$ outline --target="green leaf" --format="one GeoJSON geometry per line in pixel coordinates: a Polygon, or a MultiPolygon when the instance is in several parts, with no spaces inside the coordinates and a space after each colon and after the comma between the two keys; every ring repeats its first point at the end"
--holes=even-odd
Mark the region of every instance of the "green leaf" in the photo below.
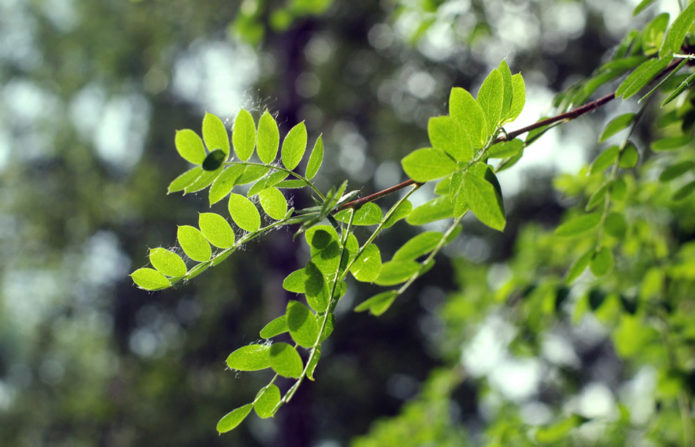
{"type": "Polygon", "coordinates": [[[481,147],[485,142],[487,138],[487,125],[484,112],[480,105],[470,93],[464,89],[459,87],[453,87],[450,93],[449,102],[449,115],[456,120],[460,122],[463,127],[465,134],[469,135],[472,144],[474,148],[481,147]]]}
{"type": "Polygon", "coordinates": [[[170,281],[160,272],[151,268],[141,268],[136,270],[130,275],[132,279],[140,288],[151,291],[163,289],[171,286],[170,281]]]}
{"type": "Polygon", "coordinates": [[[590,264],[590,268],[593,274],[597,276],[602,276],[608,273],[612,270],[613,266],[613,255],[610,249],[603,247],[593,255],[590,264]]]}
{"type": "Polygon", "coordinates": [[[389,291],[385,291],[373,296],[356,306],[354,310],[358,312],[369,310],[372,315],[377,316],[382,315],[392,304],[398,295],[396,290],[391,290],[389,291]]]}
{"type": "Polygon", "coordinates": [[[289,331],[287,324],[285,315],[282,315],[268,322],[261,330],[259,334],[263,339],[269,339],[278,335],[289,331]]]}
{"type": "Polygon", "coordinates": [[[692,138],[690,135],[680,135],[678,136],[668,137],[664,138],[654,141],[651,145],[651,149],[656,152],[662,151],[673,150],[681,147],[691,142],[692,138]]]}
{"type": "Polygon", "coordinates": [[[323,160],[324,152],[324,147],[321,134],[319,135],[312,150],[311,154],[308,161],[305,173],[305,177],[310,180],[316,175],[320,168],[323,160]]]}
{"type": "Polygon", "coordinates": [[[261,161],[265,163],[271,163],[275,158],[277,154],[279,142],[279,132],[277,124],[274,118],[266,110],[261,117],[258,124],[257,147],[257,152],[261,161]]]}
{"type": "Polygon", "coordinates": [[[450,199],[454,205],[454,217],[462,217],[469,209],[469,208],[462,191],[463,185],[463,172],[457,171],[451,175],[449,193],[450,199]]]}
{"type": "Polygon", "coordinates": [[[177,237],[178,242],[185,254],[194,261],[203,262],[210,260],[211,254],[211,248],[208,242],[200,231],[195,227],[187,225],[178,226],[177,237]]]}
{"type": "Polygon", "coordinates": [[[612,212],[607,215],[604,228],[607,234],[620,239],[624,238],[627,231],[627,223],[625,218],[622,213],[612,212]]]}
{"type": "Polygon", "coordinates": [[[278,188],[285,189],[298,189],[303,188],[308,185],[307,184],[304,180],[298,179],[292,179],[288,180],[285,180],[280,182],[276,185],[278,188]]]}
{"type": "Polygon", "coordinates": [[[312,260],[324,275],[330,275],[335,274],[339,266],[341,249],[336,231],[331,225],[317,225],[312,227],[305,232],[305,238],[310,247],[310,252],[312,260]]]}
{"type": "Polygon", "coordinates": [[[421,266],[419,263],[411,260],[393,260],[382,264],[382,265],[379,275],[375,281],[376,285],[393,285],[401,283],[407,280],[420,270],[421,266]]]}
{"type": "Polygon", "coordinates": [[[609,181],[600,186],[599,189],[594,192],[591,196],[585,208],[586,211],[590,211],[597,206],[604,203],[606,194],[607,193],[612,182],[609,181]]]}
{"type": "Polygon", "coordinates": [[[474,154],[473,147],[468,137],[464,132],[463,127],[459,121],[449,116],[431,117],[428,122],[428,133],[429,139],[433,148],[446,152],[457,161],[468,161],[472,159],[474,154]]]}
{"type": "Polygon", "coordinates": [[[245,168],[243,165],[235,164],[223,170],[219,176],[213,182],[209,190],[209,200],[210,206],[220,201],[230,193],[235,185],[238,178],[243,172],[245,168]]]}
{"type": "Polygon", "coordinates": [[[278,374],[284,377],[293,378],[300,378],[302,374],[304,365],[298,353],[295,348],[288,344],[283,342],[271,344],[269,356],[271,368],[278,374]]]}
{"type": "Polygon", "coordinates": [[[596,213],[582,214],[571,218],[566,221],[555,229],[554,234],[557,236],[567,237],[574,236],[593,230],[599,223],[601,219],[601,213],[595,212],[596,213]]]}
{"type": "Polygon", "coordinates": [[[486,177],[495,175],[488,170],[485,178],[479,176],[469,170],[464,175],[464,185],[463,193],[466,201],[471,210],[482,223],[498,231],[503,231],[505,227],[506,223],[504,208],[501,195],[493,185],[486,177]]]}
{"type": "Polygon", "coordinates": [[[283,164],[287,169],[292,170],[300,163],[305,152],[307,143],[307,131],[304,122],[300,122],[291,129],[286,136],[283,142],[281,152],[281,159],[283,164]]]}
{"type": "Polygon", "coordinates": [[[266,166],[250,165],[245,167],[244,171],[241,174],[236,181],[236,185],[237,184],[241,185],[250,183],[255,181],[267,174],[272,169],[266,166]]]}
{"type": "Polygon", "coordinates": [[[683,186],[673,193],[672,200],[676,201],[680,201],[685,199],[689,197],[695,190],[695,181],[691,181],[683,186]]]}
{"type": "Polygon", "coordinates": [[[659,181],[663,182],[667,182],[677,178],[681,176],[691,170],[695,167],[695,162],[691,160],[680,162],[669,166],[661,173],[659,177],[659,181]]]}
{"type": "Polygon", "coordinates": [[[307,366],[307,371],[306,376],[309,380],[314,381],[314,372],[317,365],[321,356],[321,352],[320,347],[317,347],[314,352],[313,356],[310,357],[309,362],[307,366]]]}
{"type": "Polygon", "coordinates": [[[633,121],[635,117],[635,113],[625,113],[614,118],[605,126],[603,132],[599,138],[599,142],[604,141],[615,134],[629,126],[633,121]]]}
{"type": "Polygon", "coordinates": [[[287,306],[286,317],[288,326],[292,339],[298,344],[303,347],[308,348],[312,347],[318,337],[319,327],[314,314],[310,309],[297,301],[290,301],[287,306]]]}
{"type": "Polygon", "coordinates": [[[627,99],[637,93],[650,82],[663,70],[668,66],[671,58],[667,58],[663,59],[649,59],[638,66],[620,85],[616,91],[616,97],[622,97],[623,99],[627,99]]]}
{"type": "Polygon", "coordinates": [[[576,278],[580,276],[588,266],[594,254],[594,249],[592,248],[576,260],[572,265],[568,271],[566,278],[566,282],[569,284],[573,282],[576,278]]]}
{"type": "Polygon", "coordinates": [[[512,83],[512,90],[513,92],[512,101],[506,121],[514,121],[521,113],[525,104],[525,84],[521,74],[518,73],[513,75],[511,79],[512,83]]]}
{"type": "Polygon", "coordinates": [[[233,246],[235,242],[235,236],[233,230],[225,218],[218,214],[214,213],[199,213],[199,227],[204,237],[214,246],[225,249],[233,246]]]}
{"type": "Polygon", "coordinates": [[[435,179],[447,176],[456,169],[456,163],[442,150],[430,148],[422,148],[412,152],[402,159],[401,163],[404,170],[409,177],[418,182],[423,183],[435,179]]]}
{"type": "Polygon", "coordinates": [[[199,178],[200,174],[204,171],[201,167],[195,167],[190,169],[178,176],[170,183],[168,187],[167,194],[169,194],[183,190],[190,185],[199,178]]]}
{"type": "Polygon", "coordinates": [[[197,179],[189,185],[185,187],[184,192],[185,194],[192,193],[199,191],[206,188],[213,183],[216,179],[221,173],[223,169],[219,168],[217,170],[211,171],[201,170],[201,172],[197,179]]]}
{"type": "Polygon", "coordinates": [[[635,16],[654,2],[656,0],[643,0],[637,5],[633,11],[633,15],[635,16]]]}
{"type": "Polygon", "coordinates": [[[234,351],[227,357],[226,362],[227,366],[232,370],[245,371],[252,371],[261,370],[270,367],[270,360],[269,356],[270,350],[270,345],[266,344],[251,344],[239,348],[234,351]]]}
{"type": "MultiPolygon", "coordinates": [[[[367,202],[355,211],[353,219],[353,226],[367,226],[379,224],[383,218],[381,208],[376,204],[372,202],[367,202]]],[[[350,210],[344,210],[335,215],[336,220],[343,222],[348,222],[350,218],[350,210]]]]}
{"type": "Polygon", "coordinates": [[[668,104],[672,101],[684,91],[692,86],[695,81],[695,73],[693,73],[690,75],[676,87],[662,103],[662,107],[668,104]]]}
{"type": "Polygon", "coordinates": [[[256,232],[260,227],[260,215],[258,210],[254,204],[247,198],[239,194],[231,193],[229,197],[228,208],[230,215],[237,226],[249,232],[256,232]]]}
{"type": "Polygon", "coordinates": [[[235,119],[233,127],[232,140],[234,151],[239,159],[245,161],[249,159],[252,156],[256,142],[256,130],[253,118],[249,112],[241,108],[235,119]]]}
{"type": "Polygon", "coordinates": [[[642,43],[643,53],[648,56],[656,54],[663,43],[664,33],[667,27],[669,20],[669,13],[661,13],[652,19],[644,28],[642,32],[642,43]]]}
{"type": "Polygon", "coordinates": [[[305,274],[304,285],[304,292],[306,300],[310,307],[317,312],[324,312],[328,308],[329,302],[329,291],[326,282],[322,273],[314,263],[309,261],[304,269],[305,274]]]}
{"type": "Polygon", "coordinates": [[[659,57],[662,58],[666,56],[679,51],[687,33],[695,21],[695,3],[691,2],[688,7],[679,14],[668,30],[665,37],[661,48],[659,52],[659,57]]]}
{"type": "Polygon", "coordinates": [[[484,113],[487,124],[487,136],[493,135],[501,121],[502,111],[504,99],[504,84],[503,77],[497,69],[493,69],[483,82],[477,94],[477,101],[480,105],[484,113]]]}
{"type": "Polygon", "coordinates": [[[443,196],[431,200],[419,206],[410,212],[410,213],[406,218],[406,222],[411,225],[420,226],[434,221],[452,217],[454,213],[454,206],[449,197],[443,196]]]}
{"type": "Polygon", "coordinates": [[[275,409],[281,398],[281,394],[279,389],[275,384],[270,384],[259,391],[253,403],[254,410],[260,418],[267,418],[272,417],[275,413],[275,409]]]}
{"type": "Polygon", "coordinates": [[[618,177],[612,181],[611,188],[611,199],[619,202],[624,201],[627,194],[627,185],[625,181],[622,177],[618,177]]]}
{"type": "Polygon", "coordinates": [[[413,209],[412,203],[407,200],[403,202],[399,206],[390,216],[384,223],[384,228],[388,228],[392,226],[400,220],[407,217],[413,209]]]}
{"type": "Polygon", "coordinates": [[[221,167],[227,155],[221,149],[216,149],[208,154],[202,164],[203,170],[208,171],[214,171],[221,167]]]}
{"type": "Polygon", "coordinates": [[[227,157],[230,152],[230,144],[226,128],[221,119],[215,115],[207,112],[203,119],[202,128],[203,139],[209,151],[213,151],[217,149],[222,150],[227,157]]]}
{"type": "Polygon", "coordinates": [[[205,158],[206,154],[201,138],[192,129],[184,129],[176,132],[175,137],[175,145],[178,152],[182,158],[193,164],[200,165],[205,158]]]}
{"type": "Polygon", "coordinates": [[[177,254],[163,248],[155,248],[150,250],[149,255],[149,260],[153,267],[163,274],[172,277],[180,277],[186,275],[187,271],[186,265],[182,258],[177,254]]]}
{"type": "Polygon", "coordinates": [[[512,98],[513,94],[512,87],[512,75],[508,65],[506,61],[502,60],[499,65],[497,69],[502,76],[503,94],[503,99],[501,112],[500,117],[500,121],[504,121],[509,113],[511,108],[512,98]]]}
{"type": "Polygon", "coordinates": [[[590,173],[593,174],[600,173],[615,163],[615,162],[618,157],[620,150],[618,146],[611,146],[600,153],[592,163],[590,173]]]}
{"type": "Polygon", "coordinates": [[[356,259],[351,268],[350,271],[357,281],[367,282],[374,282],[379,275],[382,265],[380,252],[378,248],[375,244],[369,244],[362,253],[359,258],[356,259]]]}
{"type": "Polygon", "coordinates": [[[228,413],[219,420],[216,427],[218,434],[221,434],[232,430],[238,426],[246,418],[253,408],[253,404],[250,403],[235,409],[228,413]]]}
{"type": "Polygon", "coordinates": [[[429,231],[418,234],[409,240],[394,253],[392,260],[414,260],[423,255],[428,253],[434,249],[441,240],[443,236],[442,232],[430,231],[429,231]]]}
{"type": "Polygon", "coordinates": [[[251,197],[258,194],[261,191],[265,189],[276,185],[281,182],[288,177],[289,173],[282,171],[277,171],[273,172],[271,171],[258,181],[248,190],[247,197],[251,197]]]}
{"type": "Polygon", "coordinates": [[[268,216],[276,220],[280,220],[284,218],[287,212],[287,201],[282,193],[277,188],[271,187],[265,189],[258,193],[260,205],[268,216]]]}
{"type": "Polygon", "coordinates": [[[524,144],[523,140],[517,138],[513,140],[509,141],[500,142],[493,145],[488,149],[486,153],[487,157],[492,158],[505,158],[516,155],[521,152],[524,148],[524,144]]]}
{"type": "Polygon", "coordinates": [[[620,154],[619,163],[619,167],[625,169],[634,168],[637,164],[639,160],[639,153],[636,147],[632,142],[628,141],[627,145],[624,148],[620,154]]]}

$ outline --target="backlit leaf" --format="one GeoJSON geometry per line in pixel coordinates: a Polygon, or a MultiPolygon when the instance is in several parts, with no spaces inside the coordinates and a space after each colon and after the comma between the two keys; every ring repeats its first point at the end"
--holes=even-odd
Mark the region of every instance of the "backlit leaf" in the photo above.
{"type": "Polygon", "coordinates": [[[212,171],[205,170],[201,170],[200,174],[196,180],[184,188],[184,192],[187,194],[196,192],[204,189],[211,185],[222,172],[222,167],[212,171]]]}
{"type": "Polygon", "coordinates": [[[232,190],[237,180],[246,167],[242,165],[235,164],[223,170],[219,176],[213,182],[209,190],[209,200],[210,206],[218,202],[228,195],[232,190]]]}
{"type": "Polygon", "coordinates": [[[206,156],[205,148],[201,139],[192,129],[184,129],[176,132],[175,139],[175,145],[178,152],[182,158],[191,163],[198,165],[201,165],[206,156]]]}
{"type": "Polygon", "coordinates": [[[672,198],[673,200],[678,201],[683,200],[689,197],[695,190],[695,181],[691,181],[680,188],[673,193],[672,198]]]}
{"type": "Polygon", "coordinates": [[[517,74],[512,75],[512,89],[513,93],[511,106],[507,117],[507,121],[512,121],[516,119],[521,113],[525,104],[526,97],[525,96],[525,84],[523,78],[521,74],[517,73],[517,74]]]}
{"type": "Polygon", "coordinates": [[[399,206],[390,216],[384,223],[384,228],[389,228],[400,220],[407,217],[413,209],[412,203],[407,200],[403,202],[399,206]]]}
{"type": "Polygon", "coordinates": [[[413,209],[406,218],[406,222],[411,225],[418,226],[441,219],[452,217],[454,213],[454,205],[449,197],[443,196],[431,200],[413,209]]]}
{"type": "Polygon", "coordinates": [[[216,428],[219,434],[221,434],[232,430],[238,426],[246,418],[253,408],[253,404],[250,403],[235,409],[228,413],[219,420],[217,424],[216,428]]]}
{"type": "Polygon", "coordinates": [[[670,58],[666,58],[662,59],[649,59],[637,67],[620,85],[616,91],[616,97],[621,97],[626,99],[637,93],[650,82],[663,70],[667,67],[670,61],[670,58]]]}
{"type": "Polygon", "coordinates": [[[487,150],[486,155],[490,158],[506,158],[517,154],[521,152],[524,148],[524,144],[523,140],[517,138],[513,140],[509,141],[500,142],[493,145],[487,150]]]}
{"type": "Polygon", "coordinates": [[[394,253],[392,260],[414,260],[419,257],[432,251],[441,240],[443,236],[442,232],[430,231],[429,231],[418,234],[409,240],[394,253]]]}
{"type": "Polygon", "coordinates": [[[391,305],[397,296],[397,291],[393,290],[385,291],[373,296],[356,306],[354,310],[358,312],[369,310],[371,314],[378,316],[382,315],[391,305]]]}
{"type": "Polygon", "coordinates": [[[497,69],[493,69],[483,82],[477,94],[477,101],[484,112],[487,124],[487,135],[489,136],[494,133],[501,120],[504,97],[504,88],[503,77],[497,69]]]}
{"type": "Polygon", "coordinates": [[[213,245],[220,248],[228,248],[233,246],[235,241],[235,236],[233,230],[225,218],[218,214],[214,213],[199,213],[199,227],[204,237],[213,245]]]}
{"type": "Polygon", "coordinates": [[[456,163],[442,150],[430,148],[422,148],[412,152],[402,159],[401,163],[404,170],[409,177],[416,181],[421,183],[446,176],[453,172],[456,168],[456,163]]]}
{"type": "Polygon", "coordinates": [[[259,180],[248,190],[247,197],[251,197],[258,194],[261,191],[265,189],[276,185],[281,182],[288,177],[289,173],[282,171],[274,171],[276,172],[269,171],[264,177],[259,180]]]}
{"type": "Polygon", "coordinates": [[[270,366],[276,373],[284,377],[293,378],[298,378],[301,376],[304,366],[300,356],[294,347],[284,342],[280,342],[271,344],[269,354],[270,366]]]}
{"type": "Polygon", "coordinates": [[[401,283],[407,280],[420,270],[421,266],[419,263],[411,260],[393,260],[382,264],[382,265],[379,275],[375,281],[376,284],[381,285],[393,285],[401,283]]]}
{"type": "Polygon", "coordinates": [[[510,111],[511,107],[513,93],[512,88],[512,75],[508,65],[506,61],[502,60],[497,68],[498,72],[502,75],[503,95],[502,110],[500,116],[500,120],[503,121],[506,119],[510,111]]]}
{"type": "Polygon", "coordinates": [[[319,135],[312,150],[311,154],[308,161],[305,173],[305,177],[310,180],[316,175],[323,161],[324,149],[323,143],[321,134],[319,135]]]}
{"type": "Polygon", "coordinates": [[[503,231],[505,227],[506,223],[502,199],[499,193],[492,183],[486,178],[481,177],[470,170],[464,174],[464,182],[463,191],[464,197],[470,209],[481,222],[490,227],[499,231],[503,231]]]}
{"type": "Polygon", "coordinates": [[[281,159],[284,166],[288,169],[293,170],[301,161],[306,149],[307,141],[307,131],[304,122],[301,122],[290,129],[283,142],[281,152],[281,159]]]}
{"type": "Polygon", "coordinates": [[[681,147],[691,142],[693,138],[689,135],[681,135],[677,136],[662,138],[651,143],[651,149],[657,152],[662,151],[673,150],[681,147]]]}
{"type": "MultiPolygon", "coordinates": [[[[355,211],[352,224],[356,226],[367,226],[379,224],[383,218],[381,208],[376,204],[372,202],[367,202],[355,211]]],[[[343,222],[348,222],[349,220],[350,210],[344,210],[334,216],[336,219],[343,222]]]]}
{"type": "Polygon", "coordinates": [[[381,255],[378,247],[374,244],[369,244],[357,260],[353,264],[350,270],[353,275],[358,281],[367,282],[374,282],[379,275],[381,268],[381,255]]]}
{"type": "Polygon", "coordinates": [[[487,138],[487,124],[484,112],[480,105],[472,95],[464,89],[459,87],[453,87],[450,93],[449,102],[449,115],[453,118],[461,123],[464,131],[469,137],[471,142],[475,148],[480,147],[484,144],[487,138]]]}
{"type": "Polygon", "coordinates": [[[585,253],[574,262],[568,271],[566,278],[566,281],[568,284],[573,282],[576,278],[580,276],[588,266],[594,254],[593,248],[585,253]]]}
{"type": "Polygon", "coordinates": [[[255,413],[261,418],[267,418],[272,417],[275,413],[275,409],[281,398],[281,394],[279,389],[275,384],[271,384],[259,390],[253,404],[255,413]]]}
{"type": "Polygon", "coordinates": [[[203,140],[205,141],[205,144],[210,152],[219,149],[223,151],[226,156],[228,156],[230,152],[230,144],[229,139],[225,125],[219,117],[210,113],[206,113],[203,120],[202,127],[203,140]]]}
{"type": "Polygon", "coordinates": [[[270,367],[270,360],[269,356],[270,350],[270,345],[266,344],[250,344],[239,348],[234,351],[227,357],[226,362],[227,366],[232,370],[245,371],[252,371],[261,370],[270,367]]]}
{"type": "Polygon", "coordinates": [[[160,272],[151,268],[139,268],[130,275],[132,279],[140,288],[151,291],[163,289],[171,286],[171,284],[167,278],[160,272]]]}
{"type": "Polygon", "coordinates": [[[163,248],[155,248],[150,250],[149,257],[150,262],[154,268],[165,275],[172,277],[179,277],[184,276],[187,272],[187,268],[185,263],[179,255],[163,248]]]}
{"type": "Polygon", "coordinates": [[[590,262],[590,268],[592,272],[597,276],[602,276],[608,273],[612,270],[613,266],[613,255],[610,249],[605,246],[598,251],[594,254],[590,262]]]}
{"type": "Polygon", "coordinates": [[[245,167],[244,171],[240,175],[235,183],[241,185],[250,183],[255,181],[262,177],[272,170],[270,167],[254,165],[250,165],[245,167]]]}
{"type": "Polygon", "coordinates": [[[229,197],[228,208],[230,215],[237,226],[249,232],[256,232],[260,227],[260,215],[258,210],[254,204],[247,198],[239,194],[231,193],[229,197]]]}
{"type": "Polygon", "coordinates": [[[625,113],[614,118],[608,123],[606,125],[599,139],[600,142],[604,141],[615,134],[622,130],[626,128],[631,124],[635,117],[635,113],[625,113]]]}
{"type": "Polygon", "coordinates": [[[255,124],[253,118],[249,112],[241,108],[234,121],[232,136],[232,140],[234,151],[239,159],[245,161],[249,159],[252,156],[256,142],[256,133],[255,124]]]}
{"type": "Polygon", "coordinates": [[[691,2],[687,8],[681,12],[668,29],[661,48],[659,52],[659,57],[662,58],[666,56],[679,51],[687,33],[695,21],[695,3],[691,2]]]}
{"type": "Polygon", "coordinates": [[[290,301],[287,306],[286,317],[287,323],[291,337],[298,344],[303,347],[311,348],[318,338],[319,327],[314,314],[304,305],[297,301],[290,301]]]}
{"type": "Polygon", "coordinates": [[[169,194],[183,190],[194,182],[200,175],[204,170],[199,166],[188,170],[175,178],[168,186],[167,194],[169,194]]]}
{"type": "Polygon", "coordinates": [[[312,261],[324,275],[331,275],[335,273],[339,266],[341,249],[339,242],[338,236],[333,227],[329,225],[316,225],[305,232],[305,238],[310,247],[310,252],[312,261]]]}
{"type": "Polygon", "coordinates": [[[611,146],[600,153],[592,163],[590,173],[593,174],[600,173],[612,165],[613,165],[617,158],[619,153],[619,146],[611,146]]]}
{"type": "Polygon", "coordinates": [[[459,121],[449,116],[431,117],[428,122],[428,134],[430,142],[433,148],[441,150],[447,153],[453,158],[458,161],[470,161],[473,157],[473,147],[468,136],[464,132],[463,127],[459,121]]]}
{"type": "Polygon", "coordinates": [[[261,330],[259,336],[265,339],[269,339],[278,335],[289,331],[287,324],[285,315],[284,314],[267,323],[261,330]]]}
{"type": "Polygon", "coordinates": [[[287,212],[287,201],[282,193],[277,188],[271,187],[265,189],[258,193],[258,196],[260,204],[263,209],[268,216],[276,220],[284,218],[287,212]]]}
{"type": "Polygon", "coordinates": [[[656,0],[642,0],[635,8],[633,11],[633,15],[636,15],[646,8],[656,0]]]}
{"type": "Polygon", "coordinates": [[[177,239],[185,254],[194,261],[205,262],[209,260],[211,256],[211,248],[208,242],[200,231],[195,227],[187,225],[178,226],[177,235],[177,239]]]}
{"type": "Polygon", "coordinates": [[[639,153],[636,147],[632,142],[628,142],[623,150],[620,155],[619,162],[619,167],[624,169],[633,168],[636,166],[639,160],[639,153]]]}
{"type": "Polygon", "coordinates": [[[612,212],[607,215],[604,228],[607,234],[620,239],[624,238],[627,230],[627,223],[625,218],[622,213],[612,212]]]}
{"type": "Polygon", "coordinates": [[[676,163],[667,167],[659,176],[659,181],[666,182],[670,181],[679,177],[691,170],[695,167],[695,161],[688,160],[682,162],[676,163]]]}
{"type": "Polygon", "coordinates": [[[257,145],[257,152],[260,159],[263,163],[271,163],[275,158],[277,154],[279,142],[279,132],[277,124],[274,118],[266,110],[261,117],[258,124],[257,145]]]}

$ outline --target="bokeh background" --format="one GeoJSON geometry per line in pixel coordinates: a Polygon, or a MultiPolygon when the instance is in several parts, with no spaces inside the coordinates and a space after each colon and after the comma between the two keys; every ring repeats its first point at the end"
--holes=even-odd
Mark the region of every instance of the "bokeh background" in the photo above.
{"type": "MultiPolygon", "coordinates": [[[[565,205],[550,183],[554,172],[575,172],[591,157],[600,121],[620,105],[616,104],[551,133],[529,151],[517,168],[501,176],[508,215],[508,230],[500,235],[469,220],[461,237],[439,257],[437,267],[419,281],[380,319],[350,311],[374,290],[355,285],[340,304],[336,330],[325,348],[315,383],[304,384],[292,402],[270,421],[251,417],[233,433],[219,437],[214,426],[221,415],[252,398],[263,379],[258,375],[225,371],[224,358],[235,348],[254,341],[261,326],[281,312],[288,297],[281,287],[282,278],[305,262],[305,253],[292,242],[291,231],[279,231],[249,246],[194,281],[164,292],[147,293],[135,288],[127,274],[147,262],[147,247],[174,246],[176,226],[197,221],[197,212],[208,208],[204,195],[166,195],[166,185],[187,167],[173,147],[175,129],[199,127],[205,111],[216,113],[230,124],[241,107],[258,114],[267,108],[277,115],[282,134],[299,121],[306,120],[311,142],[322,132],[326,143],[326,158],[317,182],[324,190],[344,178],[364,195],[404,180],[398,160],[413,149],[427,145],[427,118],[444,113],[450,87],[460,85],[474,92],[488,71],[503,59],[526,79],[528,104],[514,129],[552,111],[552,95],[590,74],[629,28],[638,28],[648,17],[631,18],[636,1],[328,0],[261,1],[119,0],[0,0],[0,446],[339,446],[368,431],[375,420],[394,415],[419,392],[431,369],[479,354],[488,360],[472,372],[485,376],[494,365],[502,395],[519,400],[534,394],[538,364],[506,361],[493,342],[506,328],[498,319],[486,322],[465,342],[478,341],[462,355],[461,341],[447,333],[439,311],[447,297],[469,284],[477,266],[499,263],[510,257],[522,223],[557,224],[565,205]]],[[[474,380],[457,385],[453,401],[455,418],[474,437],[484,418],[474,380]]],[[[383,251],[390,253],[417,230],[404,224],[383,236],[383,251]]],[[[614,356],[597,342],[584,354],[611,367],[614,356]]],[[[565,339],[558,338],[554,351],[561,361],[573,361],[565,339]]],[[[309,202],[299,192],[293,199],[298,206],[309,202]]],[[[602,403],[600,387],[590,401],[602,403]]],[[[425,188],[414,203],[428,199],[425,188]]]]}

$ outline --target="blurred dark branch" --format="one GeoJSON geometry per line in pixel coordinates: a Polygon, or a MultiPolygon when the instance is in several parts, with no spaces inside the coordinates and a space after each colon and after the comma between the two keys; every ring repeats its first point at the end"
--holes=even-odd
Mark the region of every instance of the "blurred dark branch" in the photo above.
{"type": "MultiPolygon", "coordinates": [[[[566,112],[547,118],[538,121],[532,124],[519,129],[499,136],[494,142],[497,143],[512,140],[522,134],[562,121],[566,122],[577,118],[585,114],[602,106],[615,99],[615,92],[611,93],[566,112]]],[[[412,185],[419,185],[419,183],[409,178],[408,180],[358,199],[347,202],[338,208],[336,212],[351,208],[358,208],[364,204],[378,199],[412,185]]],[[[679,61],[675,60],[668,65],[665,69],[654,78],[654,82],[670,72],[678,66],[679,61]]]]}

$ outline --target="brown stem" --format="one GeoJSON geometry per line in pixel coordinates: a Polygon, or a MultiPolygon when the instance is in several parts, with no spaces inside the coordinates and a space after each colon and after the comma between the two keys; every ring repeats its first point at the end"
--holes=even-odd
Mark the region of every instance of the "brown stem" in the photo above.
{"type": "MultiPolygon", "coordinates": [[[[497,138],[495,142],[510,141],[520,135],[531,131],[563,120],[569,121],[604,105],[615,98],[615,91],[602,97],[571,110],[555,116],[538,121],[530,125],[508,133],[497,138]]],[[[403,182],[358,199],[347,202],[339,207],[335,212],[351,208],[357,208],[367,202],[373,201],[411,185],[420,183],[410,179],[403,182]]],[[[678,65],[678,61],[673,61],[653,79],[656,80],[667,74],[671,71],[678,65]]]]}

